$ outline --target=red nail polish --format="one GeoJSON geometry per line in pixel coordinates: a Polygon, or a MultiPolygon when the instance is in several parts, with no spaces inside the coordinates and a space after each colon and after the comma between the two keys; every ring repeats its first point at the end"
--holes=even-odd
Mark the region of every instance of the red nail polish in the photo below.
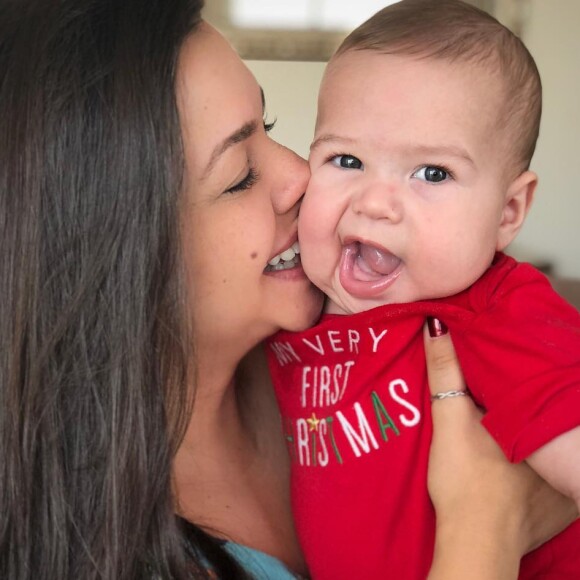
{"type": "Polygon", "coordinates": [[[428,317],[427,321],[429,333],[431,337],[439,337],[444,335],[448,333],[448,328],[443,322],[438,319],[433,317],[428,317]]]}

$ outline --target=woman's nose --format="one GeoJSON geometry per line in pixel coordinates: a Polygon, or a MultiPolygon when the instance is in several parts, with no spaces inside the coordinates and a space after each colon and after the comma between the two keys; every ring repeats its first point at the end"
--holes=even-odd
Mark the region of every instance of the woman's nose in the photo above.
{"type": "Polygon", "coordinates": [[[275,212],[280,215],[285,214],[294,208],[301,200],[306,190],[310,174],[308,163],[302,158],[289,149],[277,143],[278,151],[275,157],[275,173],[272,191],[272,202],[275,212]]]}
{"type": "Polygon", "coordinates": [[[359,191],[353,195],[351,205],[353,212],[358,215],[363,215],[372,219],[382,219],[387,220],[393,223],[397,223],[402,219],[403,213],[401,194],[396,184],[372,182],[360,185],[359,191]]]}

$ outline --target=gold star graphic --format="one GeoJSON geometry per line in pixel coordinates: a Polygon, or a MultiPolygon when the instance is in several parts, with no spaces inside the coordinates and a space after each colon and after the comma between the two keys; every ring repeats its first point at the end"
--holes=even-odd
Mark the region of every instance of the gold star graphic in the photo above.
{"type": "Polygon", "coordinates": [[[318,426],[321,420],[317,418],[315,413],[313,412],[312,417],[306,420],[310,427],[310,432],[314,431],[318,431],[318,426]]]}

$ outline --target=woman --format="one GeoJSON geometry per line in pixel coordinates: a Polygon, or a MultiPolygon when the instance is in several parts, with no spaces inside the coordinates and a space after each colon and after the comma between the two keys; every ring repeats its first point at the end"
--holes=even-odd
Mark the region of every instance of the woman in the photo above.
{"type": "MultiPolygon", "coordinates": [[[[274,401],[257,344],[279,328],[300,329],[316,321],[321,300],[295,264],[280,272],[271,272],[267,262],[294,244],[299,201],[309,176],[305,162],[267,137],[261,89],[218,32],[200,21],[200,0],[28,0],[4,4],[0,10],[0,247],[0,377],[0,514],[0,577],[14,579],[244,578],[244,559],[224,537],[271,555],[297,573],[306,573],[293,530],[288,499],[286,457],[274,401]]],[[[479,486],[473,475],[459,476],[460,488],[449,495],[443,474],[447,460],[436,460],[431,485],[441,518],[433,578],[452,578],[466,559],[456,554],[456,541],[484,538],[487,550],[474,549],[484,578],[513,577],[513,566],[524,549],[553,532],[524,517],[525,500],[507,510],[505,489],[532,499],[538,488],[518,472],[507,488],[479,486]],[[482,513],[466,507],[466,481],[484,496],[482,513]],[[505,540],[500,569],[488,568],[505,540]],[[453,517],[455,506],[462,506],[462,518],[453,517]]],[[[433,382],[435,390],[461,386],[452,363],[433,382]]],[[[502,473],[506,465],[493,459],[485,463],[502,473]]]]}

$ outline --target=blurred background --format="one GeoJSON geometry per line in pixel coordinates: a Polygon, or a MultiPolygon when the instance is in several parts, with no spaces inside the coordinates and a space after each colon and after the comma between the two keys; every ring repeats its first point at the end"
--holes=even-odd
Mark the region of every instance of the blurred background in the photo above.
{"type": "MultiPolygon", "coordinates": [[[[540,138],[531,168],[539,173],[540,181],[533,207],[522,231],[508,251],[516,257],[533,263],[557,279],[558,287],[580,306],[580,266],[580,0],[473,0],[472,3],[488,11],[521,37],[537,62],[544,88],[544,104],[540,138]]],[[[253,71],[266,93],[268,119],[278,118],[273,137],[307,157],[315,120],[317,91],[326,61],[345,34],[389,2],[382,0],[207,0],[205,17],[227,36],[253,71]]]]}

